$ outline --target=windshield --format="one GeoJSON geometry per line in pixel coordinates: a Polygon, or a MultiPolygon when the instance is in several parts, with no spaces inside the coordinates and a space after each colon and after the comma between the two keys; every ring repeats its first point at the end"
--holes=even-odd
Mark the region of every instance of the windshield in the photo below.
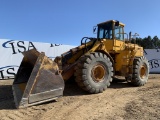
{"type": "Polygon", "coordinates": [[[108,25],[99,26],[98,34],[98,38],[101,38],[112,39],[112,25],[110,24],[106,24],[108,25]]]}

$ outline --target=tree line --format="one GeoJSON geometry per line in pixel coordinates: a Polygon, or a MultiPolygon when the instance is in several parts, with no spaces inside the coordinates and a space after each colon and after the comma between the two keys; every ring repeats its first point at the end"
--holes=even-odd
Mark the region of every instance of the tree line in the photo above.
{"type": "Polygon", "coordinates": [[[160,48],[160,39],[156,36],[153,37],[153,38],[150,36],[143,38],[138,37],[135,39],[132,38],[131,42],[133,43],[137,42],[135,43],[141,46],[145,49],[155,49],[160,48]]]}

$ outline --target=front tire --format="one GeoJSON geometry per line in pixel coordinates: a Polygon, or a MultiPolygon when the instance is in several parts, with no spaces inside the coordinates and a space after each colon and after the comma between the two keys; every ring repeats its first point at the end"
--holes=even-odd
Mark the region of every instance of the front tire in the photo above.
{"type": "Polygon", "coordinates": [[[108,57],[106,55],[99,52],[96,52],[92,53],[88,54],[90,55],[85,55],[80,58],[79,61],[79,62],[75,68],[75,75],[77,84],[84,90],[90,93],[98,93],[103,92],[109,85],[110,87],[110,83],[112,80],[113,72],[113,68],[112,63],[108,57]]]}

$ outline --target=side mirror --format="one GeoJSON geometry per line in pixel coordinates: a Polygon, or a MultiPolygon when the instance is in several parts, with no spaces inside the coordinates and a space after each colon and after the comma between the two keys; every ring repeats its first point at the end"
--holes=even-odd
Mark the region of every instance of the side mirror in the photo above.
{"type": "Polygon", "coordinates": [[[97,34],[98,28],[99,27],[95,26],[93,28],[93,33],[96,34],[97,34]]]}

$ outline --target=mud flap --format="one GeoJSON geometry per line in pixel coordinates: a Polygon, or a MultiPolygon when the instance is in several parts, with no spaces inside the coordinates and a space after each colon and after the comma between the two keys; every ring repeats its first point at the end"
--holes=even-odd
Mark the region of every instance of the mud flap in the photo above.
{"type": "Polygon", "coordinates": [[[38,104],[50,101],[56,99],[61,96],[63,95],[64,85],[64,81],[61,75],[60,73],[59,75],[59,69],[56,63],[51,60],[47,57],[46,57],[44,53],[40,53],[37,51],[33,49],[22,53],[24,56],[19,68],[16,76],[12,86],[14,98],[15,103],[17,108],[21,108],[38,104]]]}

